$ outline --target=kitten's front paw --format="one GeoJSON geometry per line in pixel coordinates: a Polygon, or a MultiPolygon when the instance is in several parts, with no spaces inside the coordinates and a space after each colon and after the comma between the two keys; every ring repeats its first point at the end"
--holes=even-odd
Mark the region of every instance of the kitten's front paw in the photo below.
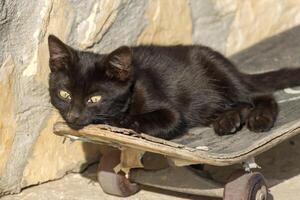
{"type": "Polygon", "coordinates": [[[136,121],[134,121],[130,126],[129,128],[133,130],[138,133],[142,132],[141,131],[140,128],[140,124],[136,121]]]}
{"type": "Polygon", "coordinates": [[[133,120],[132,118],[127,118],[123,119],[120,123],[120,126],[124,128],[126,128],[134,130],[136,132],[140,132],[140,126],[138,122],[133,120]]]}
{"type": "Polygon", "coordinates": [[[274,115],[270,110],[266,109],[254,109],[253,112],[252,110],[248,116],[247,122],[247,126],[250,131],[257,132],[262,132],[269,131],[274,125],[276,118],[276,114],[274,117],[274,115]]]}
{"type": "Polygon", "coordinates": [[[243,123],[242,122],[239,112],[235,111],[227,111],[219,116],[213,123],[213,127],[216,134],[221,136],[224,135],[234,134],[235,133],[242,128],[243,123]]]}

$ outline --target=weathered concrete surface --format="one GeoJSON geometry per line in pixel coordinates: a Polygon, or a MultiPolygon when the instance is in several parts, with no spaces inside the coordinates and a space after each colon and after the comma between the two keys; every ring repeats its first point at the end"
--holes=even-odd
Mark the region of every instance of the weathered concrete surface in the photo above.
{"type": "MultiPolygon", "coordinates": [[[[257,162],[262,168],[260,171],[264,174],[270,187],[271,197],[267,200],[298,200],[300,195],[300,163],[299,159],[300,153],[300,135],[285,142],[263,154],[257,158],[257,162]]],[[[98,183],[94,182],[95,179],[94,168],[90,168],[87,172],[82,175],[78,174],[70,174],[60,180],[51,182],[25,189],[22,193],[1,198],[1,200],[62,200],[60,199],[67,200],[117,200],[121,198],[107,195],[100,190],[98,183]]],[[[125,199],[132,200],[151,200],[156,199],[167,200],[171,199],[178,200],[196,199],[203,200],[214,200],[206,197],[199,197],[183,195],[176,193],[168,192],[161,190],[145,188],[145,189],[133,196],[125,199]]],[[[234,166],[232,167],[207,167],[206,170],[210,171],[217,180],[224,181],[233,170],[241,166],[234,166]]]]}
{"type": "Polygon", "coordinates": [[[1,200],[118,200],[122,199],[131,200],[185,200],[193,199],[202,200],[218,200],[214,199],[205,197],[202,198],[197,196],[187,195],[150,188],[145,188],[135,195],[130,197],[122,198],[109,195],[105,194],[100,187],[98,183],[94,181],[95,179],[94,169],[90,169],[88,173],[84,173],[84,175],[78,174],[72,174],[66,175],[63,179],[47,183],[37,186],[32,187],[25,190],[19,194],[15,195],[11,195],[1,198],[1,200]]]}
{"type": "MultiPolygon", "coordinates": [[[[257,164],[262,168],[257,171],[260,171],[265,177],[270,190],[271,195],[270,200],[274,199],[275,200],[287,199],[288,200],[295,200],[299,199],[300,193],[299,189],[300,187],[300,160],[298,159],[300,155],[300,135],[297,135],[268,151],[258,156],[256,159],[257,164]]],[[[234,166],[220,168],[216,167],[207,167],[207,169],[213,176],[213,177],[222,182],[235,170],[240,168],[239,164],[234,166]]]]}
{"type": "Polygon", "coordinates": [[[90,0],[86,1],[74,0],[34,0],[30,1],[14,0],[1,0],[0,5],[0,158],[0,193],[18,192],[23,187],[59,178],[69,171],[78,171],[85,165],[98,159],[100,148],[90,144],[63,142],[61,138],[52,135],[52,124],[59,117],[49,103],[47,79],[49,71],[48,62],[47,38],[50,33],[56,35],[66,42],[75,47],[97,52],[107,52],[121,45],[130,45],[156,43],[156,44],[201,43],[211,46],[229,55],[247,47],[265,38],[299,24],[300,20],[300,2],[296,0],[278,0],[275,5],[273,0],[258,1],[252,0],[247,1],[241,0],[166,0],[162,1],[156,0],[90,0]]]}

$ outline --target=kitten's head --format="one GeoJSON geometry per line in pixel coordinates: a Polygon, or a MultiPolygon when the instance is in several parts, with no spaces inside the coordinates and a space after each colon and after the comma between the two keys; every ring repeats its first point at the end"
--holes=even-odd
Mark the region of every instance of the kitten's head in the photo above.
{"type": "Polygon", "coordinates": [[[132,64],[132,53],[130,48],[124,46],[117,49],[111,53],[103,55],[80,51],[74,49],[68,46],[51,34],[48,39],[49,52],[50,56],[49,60],[49,64],[51,72],[49,79],[49,90],[52,104],[57,108],[62,116],[71,128],[75,129],[79,129],[89,124],[96,123],[111,123],[119,118],[127,110],[130,100],[133,81],[133,76],[134,72],[132,64]]]}

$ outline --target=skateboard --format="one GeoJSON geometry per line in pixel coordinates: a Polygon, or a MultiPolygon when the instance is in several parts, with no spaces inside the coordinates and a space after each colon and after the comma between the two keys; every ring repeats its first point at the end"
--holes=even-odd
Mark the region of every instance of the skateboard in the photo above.
{"type": "Polygon", "coordinates": [[[275,126],[271,131],[262,133],[254,133],[245,129],[233,135],[221,136],[214,134],[211,128],[196,128],[189,130],[189,132],[181,137],[169,141],[157,138],[141,133],[137,133],[129,129],[125,129],[104,125],[90,125],[81,130],[77,131],[71,129],[63,122],[55,123],[54,130],[55,134],[68,137],[72,139],[112,146],[116,149],[102,156],[99,166],[98,177],[99,182],[105,192],[115,195],[122,196],[128,196],[136,193],[139,189],[139,184],[196,195],[203,195],[217,197],[221,197],[232,200],[239,199],[245,200],[256,199],[266,199],[267,193],[267,186],[262,174],[250,171],[258,167],[254,158],[261,153],[271,148],[293,136],[300,133],[300,99],[292,98],[280,101],[280,113],[275,126]],[[221,185],[206,175],[202,175],[199,171],[186,166],[194,165],[197,164],[219,166],[226,166],[236,164],[242,164],[245,170],[234,173],[229,179],[228,183],[221,185]]]}
{"type": "MultiPolygon", "coordinates": [[[[259,166],[255,163],[255,157],[282,142],[300,133],[300,87],[296,88],[290,88],[277,92],[275,96],[279,104],[280,110],[279,115],[274,127],[269,132],[259,133],[254,133],[244,129],[233,135],[221,136],[214,134],[211,128],[193,128],[181,137],[168,141],[143,134],[136,133],[132,130],[113,127],[105,125],[90,125],[79,131],[72,130],[63,122],[55,123],[54,130],[55,134],[73,139],[116,147],[115,149],[103,155],[99,164],[98,180],[103,190],[107,193],[119,196],[129,196],[139,191],[140,184],[173,191],[197,195],[204,195],[214,197],[220,197],[226,200],[266,200],[268,191],[266,181],[261,173],[253,171],[259,166]],[[221,184],[212,178],[202,170],[190,166],[196,164],[218,166],[226,166],[240,163],[244,169],[234,172],[228,179],[227,183],[221,184]]],[[[249,73],[267,71],[286,66],[300,66],[300,62],[298,54],[300,47],[300,26],[268,39],[230,58],[239,66],[242,66],[241,70],[249,73]]]]}

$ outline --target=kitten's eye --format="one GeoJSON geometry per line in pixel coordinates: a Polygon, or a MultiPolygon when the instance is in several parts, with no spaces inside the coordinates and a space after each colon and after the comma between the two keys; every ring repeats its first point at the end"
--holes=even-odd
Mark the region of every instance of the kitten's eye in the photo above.
{"type": "Polygon", "coordinates": [[[59,92],[59,96],[64,100],[70,101],[71,99],[71,95],[67,92],[63,90],[60,90],[59,92]]]}
{"type": "Polygon", "coordinates": [[[92,103],[96,103],[100,101],[102,97],[99,95],[95,96],[93,96],[89,98],[87,102],[90,104],[92,103]]]}

